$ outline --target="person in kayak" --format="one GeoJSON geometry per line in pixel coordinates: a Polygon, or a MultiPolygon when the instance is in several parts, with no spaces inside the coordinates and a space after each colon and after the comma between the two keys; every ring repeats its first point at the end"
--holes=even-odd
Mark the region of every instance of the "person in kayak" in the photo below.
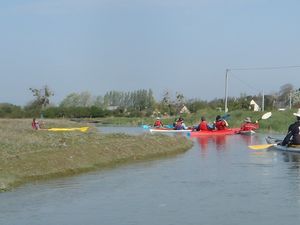
{"type": "Polygon", "coordinates": [[[163,124],[159,117],[157,117],[155,123],[154,121],[154,125],[152,125],[156,128],[162,128],[163,126],[163,124]]]}
{"type": "Polygon", "coordinates": [[[228,127],[229,126],[227,121],[224,119],[219,115],[217,115],[216,120],[214,123],[214,126],[216,130],[226,130],[228,127]]]}
{"type": "Polygon", "coordinates": [[[255,121],[255,123],[252,122],[250,117],[246,117],[244,121],[244,123],[242,123],[241,128],[240,127],[241,131],[246,131],[255,130],[259,128],[259,126],[258,121],[255,121]]]}
{"type": "Polygon", "coordinates": [[[31,124],[33,129],[36,130],[37,130],[41,129],[40,124],[38,120],[35,119],[37,118],[33,118],[32,123],[33,124],[31,124]]]}
{"type": "Polygon", "coordinates": [[[201,118],[201,122],[199,124],[196,128],[196,131],[202,131],[200,130],[205,131],[212,130],[212,128],[208,123],[206,120],[206,119],[203,115],[201,118]]]}
{"type": "Polygon", "coordinates": [[[299,108],[297,113],[293,113],[294,116],[296,116],[296,119],[297,121],[290,125],[288,129],[288,132],[284,139],[284,140],[279,144],[284,146],[291,145],[300,145],[300,110],[299,108]]]}
{"type": "Polygon", "coordinates": [[[176,123],[174,127],[175,130],[186,130],[187,128],[184,122],[184,119],[182,117],[178,117],[180,118],[176,121],[176,123]]]}

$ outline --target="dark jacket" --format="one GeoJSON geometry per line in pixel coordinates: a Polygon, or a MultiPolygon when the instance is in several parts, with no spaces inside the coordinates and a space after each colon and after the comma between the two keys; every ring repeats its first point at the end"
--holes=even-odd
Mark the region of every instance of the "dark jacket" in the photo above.
{"type": "Polygon", "coordinates": [[[288,132],[281,145],[286,145],[291,144],[300,145],[300,120],[297,121],[289,126],[288,131],[288,132]]]}

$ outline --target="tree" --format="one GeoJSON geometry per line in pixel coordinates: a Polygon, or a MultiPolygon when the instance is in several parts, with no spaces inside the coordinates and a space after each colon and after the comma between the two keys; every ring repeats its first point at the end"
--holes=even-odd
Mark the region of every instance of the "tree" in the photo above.
{"type": "Polygon", "coordinates": [[[50,103],[50,97],[53,96],[54,96],[54,94],[46,84],[43,88],[39,89],[33,88],[29,88],[35,98],[27,108],[32,109],[36,109],[33,111],[41,113],[50,103]]]}
{"type": "Polygon", "coordinates": [[[69,94],[66,98],[62,99],[64,100],[60,103],[60,107],[89,107],[93,105],[92,97],[90,93],[88,92],[82,92],[78,94],[77,93],[73,93],[69,94]]]}
{"type": "Polygon", "coordinates": [[[280,87],[280,91],[279,91],[277,100],[279,105],[279,107],[283,107],[287,106],[289,101],[290,95],[293,90],[293,85],[291,84],[285,84],[280,87]]]}
{"type": "Polygon", "coordinates": [[[185,98],[183,94],[178,92],[176,92],[176,103],[177,113],[179,112],[184,105],[185,103],[185,98]]]}

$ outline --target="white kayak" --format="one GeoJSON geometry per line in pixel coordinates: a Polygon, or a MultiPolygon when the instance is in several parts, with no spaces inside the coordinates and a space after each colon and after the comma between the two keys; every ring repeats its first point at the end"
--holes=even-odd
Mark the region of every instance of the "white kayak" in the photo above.
{"type": "Polygon", "coordinates": [[[255,134],[256,132],[253,130],[244,131],[240,130],[238,133],[238,134],[245,135],[249,135],[250,136],[255,134]]]}
{"type": "Polygon", "coordinates": [[[151,128],[150,131],[151,133],[155,132],[166,133],[180,133],[189,132],[193,131],[191,129],[181,130],[177,130],[169,128],[151,128]]]}
{"type": "Polygon", "coordinates": [[[279,143],[283,140],[281,140],[274,138],[270,137],[266,137],[266,142],[272,146],[269,147],[272,147],[274,149],[287,152],[295,152],[300,153],[300,145],[285,146],[279,145],[279,143]]]}

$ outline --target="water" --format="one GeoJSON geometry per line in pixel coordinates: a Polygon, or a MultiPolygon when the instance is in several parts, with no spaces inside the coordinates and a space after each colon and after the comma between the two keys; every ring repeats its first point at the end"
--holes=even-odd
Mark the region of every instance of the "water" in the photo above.
{"type": "Polygon", "coordinates": [[[124,133],[132,135],[136,135],[140,134],[144,132],[149,132],[149,129],[147,129],[140,127],[133,127],[115,126],[98,126],[97,128],[100,132],[105,133],[124,133]]]}
{"type": "Polygon", "coordinates": [[[20,187],[10,192],[0,193],[0,224],[7,225],[94,225],[98,224],[109,225],[214,225],[218,224],[227,225],[255,224],[264,225],[300,224],[300,180],[299,157],[294,155],[287,155],[274,151],[255,151],[247,149],[247,145],[262,143],[264,135],[251,137],[235,136],[230,136],[201,139],[194,139],[195,143],[194,147],[185,153],[177,156],[158,160],[142,162],[94,172],[74,177],[38,182],[20,187]]]}

